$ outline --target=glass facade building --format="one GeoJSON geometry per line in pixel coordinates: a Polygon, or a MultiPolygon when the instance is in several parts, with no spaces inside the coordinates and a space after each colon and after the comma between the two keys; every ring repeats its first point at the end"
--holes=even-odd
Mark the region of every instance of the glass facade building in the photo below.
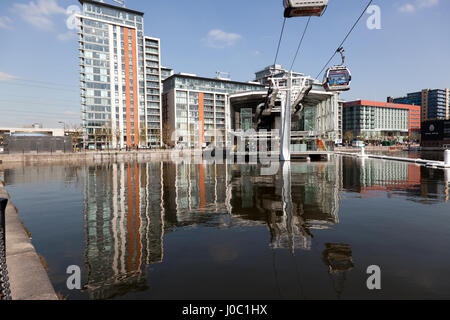
{"type": "Polygon", "coordinates": [[[230,94],[239,92],[264,90],[265,86],[257,84],[218,79],[198,77],[194,75],[180,74],[176,74],[166,79],[163,83],[163,122],[167,126],[164,129],[165,142],[170,145],[175,145],[181,142],[188,148],[200,147],[204,144],[219,141],[224,142],[229,123],[229,106],[228,102],[230,94]]]}
{"type": "Polygon", "coordinates": [[[432,120],[439,120],[450,119],[450,89],[425,89],[418,92],[408,93],[406,97],[402,97],[398,98],[388,97],[388,102],[396,103],[400,104],[417,105],[422,107],[422,117],[423,121],[432,120]]]}
{"type": "Polygon", "coordinates": [[[159,39],[144,36],[144,13],[95,1],[79,0],[83,7],[83,11],[80,17],[79,43],[80,59],[82,118],[82,124],[85,131],[85,146],[94,149],[157,146],[161,146],[161,86],[160,43],[159,39]]]}

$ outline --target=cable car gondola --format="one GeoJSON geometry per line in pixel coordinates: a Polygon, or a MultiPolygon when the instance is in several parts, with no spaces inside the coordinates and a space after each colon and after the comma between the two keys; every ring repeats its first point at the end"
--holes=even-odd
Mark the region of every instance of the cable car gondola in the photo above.
{"type": "Polygon", "coordinates": [[[298,17],[315,16],[322,16],[328,4],[328,0],[284,0],[284,5],[285,9],[284,16],[286,18],[298,17]]]}
{"type": "Polygon", "coordinates": [[[349,69],[344,65],[345,60],[344,51],[342,47],[337,50],[341,55],[342,59],[342,64],[340,65],[330,67],[326,72],[324,78],[323,87],[324,85],[325,90],[330,91],[346,91],[350,90],[350,88],[352,77],[349,69]]]}

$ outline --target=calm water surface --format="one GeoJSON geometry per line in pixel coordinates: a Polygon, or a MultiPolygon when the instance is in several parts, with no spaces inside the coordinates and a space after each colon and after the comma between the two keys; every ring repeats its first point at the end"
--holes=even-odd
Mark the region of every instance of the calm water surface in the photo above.
{"type": "Polygon", "coordinates": [[[20,217],[32,234],[35,248],[47,261],[51,280],[56,290],[69,299],[259,299],[450,298],[450,213],[448,172],[397,162],[339,157],[328,163],[292,163],[273,176],[262,176],[258,165],[228,165],[157,163],[127,163],[80,166],[47,166],[7,169],[3,173],[14,204],[18,207],[20,217]],[[66,268],[71,265],[81,266],[83,291],[69,291],[66,287],[66,268]],[[375,292],[366,289],[367,267],[375,264],[382,268],[382,290],[375,292]]]}

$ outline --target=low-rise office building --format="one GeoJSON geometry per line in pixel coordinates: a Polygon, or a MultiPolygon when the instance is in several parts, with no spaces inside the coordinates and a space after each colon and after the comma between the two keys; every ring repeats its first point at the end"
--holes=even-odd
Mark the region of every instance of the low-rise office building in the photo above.
{"type": "Polygon", "coordinates": [[[72,153],[73,149],[72,138],[67,136],[52,136],[44,134],[32,133],[23,133],[21,134],[15,134],[4,138],[2,148],[4,153],[13,154],[28,154],[51,153],[72,153]]]}
{"type": "Polygon", "coordinates": [[[163,86],[164,88],[162,102],[163,107],[164,141],[167,145],[176,145],[181,143],[187,147],[193,148],[201,147],[205,144],[217,141],[224,141],[228,130],[230,129],[229,98],[230,94],[249,91],[264,91],[266,86],[254,83],[232,81],[227,79],[223,79],[199,77],[193,74],[180,73],[171,76],[164,81],[163,86]]]}
{"type": "Polygon", "coordinates": [[[351,132],[355,138],[370,139],[384,139],[390,137],[399,139],[419,134],[421,125],[420,106],[378,102],[363,100],[344,103],[343,114],[343,128],[344,136],[347,132],[351,132]]]}
{"type": "Polygon", "coordinates": [[[40,126],[32,126],[30,127],[18,128],[0,127],[0,136],[7,136],[25,134],[37,134],[46,136],[63,137],[65,136],[65,129],[63,128],[43,128],[40,126]]]}

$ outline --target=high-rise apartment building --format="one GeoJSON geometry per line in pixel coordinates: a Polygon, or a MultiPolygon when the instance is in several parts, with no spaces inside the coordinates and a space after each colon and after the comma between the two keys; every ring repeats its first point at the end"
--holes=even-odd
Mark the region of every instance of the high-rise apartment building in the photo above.
{"type": "Polygon", "coordinates": [[[422,121],[433,120],[437,120],[450,119],[450,89],[425,89],[418,92],[408,93],[406,97],[402,97],[398,98],[388,97],[388,102],[401,104],[416,105],[421,106],[422,121]]]}
{"type": "Polygon", "coordinates": [[[140,125],[146,125],[146,129],[141,128],[147,135],[147,142],[149,146],[158,147],[162,144],[161,100],[162,88],[160,54],[160,40],[156,38],[146,37],[144,38],[145,46],[145,82],[146,90],[145,88],[146,109],[145,122],[140,125]]]}
{"type": "Polygon", "coordinates": [[[152,146],[160,146],[162,142],[161,105],[161,82],[160,43],[159,39],[144,36],[144,13],[137,11],[100,2],[85,0],[79,0],[83,8],[80,20],[79,40],[82,108],[82,124],[85,131],[85,147],[92,149],[116,148],[152,146]]]}

